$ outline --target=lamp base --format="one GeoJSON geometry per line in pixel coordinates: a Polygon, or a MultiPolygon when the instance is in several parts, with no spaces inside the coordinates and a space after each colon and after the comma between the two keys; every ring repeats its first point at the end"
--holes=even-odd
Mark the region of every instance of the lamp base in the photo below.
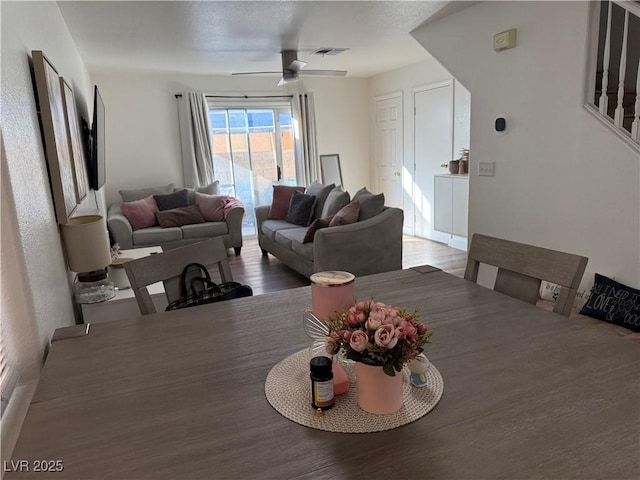
{"type": "Polygon", "coordinates": [[[115,291],[114,284],[107,279],[107,273],[105,269],[87,272],[78,273],[74,282],[74,294],[76,302],[82,304],[86,304],[97,303],[105,301],[115,297],[115,291]]]}

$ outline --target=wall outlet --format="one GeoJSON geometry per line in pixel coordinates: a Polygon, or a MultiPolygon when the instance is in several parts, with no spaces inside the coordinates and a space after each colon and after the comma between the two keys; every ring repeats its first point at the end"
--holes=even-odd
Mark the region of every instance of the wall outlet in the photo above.
{"type": "Polygon", "coordinates": [[[481,176],[494,176],[494,162],[479,162],[478,165],[478,175],[481,176]]]}

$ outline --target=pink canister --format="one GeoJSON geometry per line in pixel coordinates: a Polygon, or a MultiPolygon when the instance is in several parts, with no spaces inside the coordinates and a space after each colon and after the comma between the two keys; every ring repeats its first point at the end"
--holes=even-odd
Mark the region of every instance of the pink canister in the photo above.
{"type": "Polygon", "coordinates": [[[354,293],[354,289],[355,275],[349,272],[343,271],[326,271],[313,274],[310,278],[312,290],[312,311],[315,316],[322,319],[326,319],[338,312],[345,310],[352,306],[355,302],[354,293]]]}

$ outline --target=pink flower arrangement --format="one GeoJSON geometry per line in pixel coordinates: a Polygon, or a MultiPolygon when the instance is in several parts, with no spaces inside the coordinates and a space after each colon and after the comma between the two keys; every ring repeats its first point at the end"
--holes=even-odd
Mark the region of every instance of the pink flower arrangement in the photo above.
{"type": "Polygon", "coordinates": [[[422,351],[432,334],[423,323],[419,323],[417,312],[411,313],[404,309],[372,301],[359,301],[353,306],[328,320],[330,332],[326,340],[326,351],[333,356],[342,350],[346,358],[374,366],[382,366],[385,373],[390,376],[395,376],[395,371],[400,372],[405,364],[418,356],[422,351]]]}

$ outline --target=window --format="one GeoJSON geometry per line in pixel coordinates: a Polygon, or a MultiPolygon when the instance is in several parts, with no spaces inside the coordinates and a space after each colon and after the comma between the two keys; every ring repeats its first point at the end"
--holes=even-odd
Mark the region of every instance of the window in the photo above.
{"type": "Polygon", "coordinates": [[[220,181],[221,193],[237,197],[245,204],[246,214],[243,226],[243,236],[251,236],[256,234],[254,206],[270,204],[272,199],[272,186],[277,183],[292,185],[298,184],[295,157],[294,138],[290,107],[286,104],[271,107],[259,106],[252,108],[210,108],[209,113],[212,134],[213,158],[215,178],[220,181]]]}

